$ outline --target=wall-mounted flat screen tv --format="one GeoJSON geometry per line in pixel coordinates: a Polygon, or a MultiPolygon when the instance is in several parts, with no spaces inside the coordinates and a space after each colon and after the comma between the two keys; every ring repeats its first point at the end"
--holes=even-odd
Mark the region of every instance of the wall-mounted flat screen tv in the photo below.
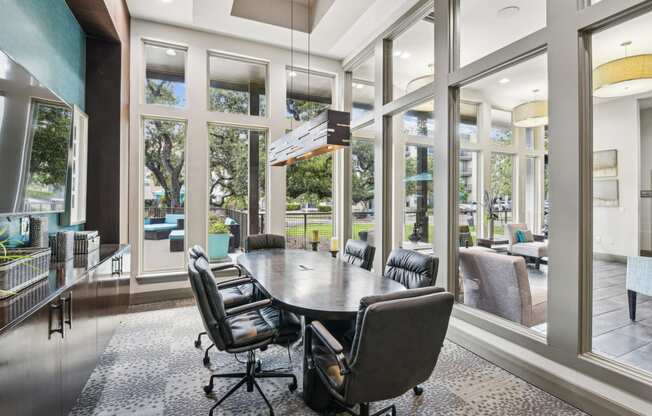
{"type": "Polygon", "coordinates": [[[54,212],[64,212],[66,189],[66,179],[69,163],[69,150],[72,127],[72,108],[5,53],[0,50],[0,216],[20,214],[54,212]]]}

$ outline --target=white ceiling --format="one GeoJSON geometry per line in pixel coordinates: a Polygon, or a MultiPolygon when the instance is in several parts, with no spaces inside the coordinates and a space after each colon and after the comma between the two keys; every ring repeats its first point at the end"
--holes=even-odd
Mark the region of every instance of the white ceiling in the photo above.
{"type": "MultiPolygon", "coordinates": [[[[168,3],[161,0],[126,0],[132,17],[164,23],[251,40],[263,43],[289,48],[291,36],[290,29],[232,16],[231,11],[233,0],[173,0],[168,3]]],[[[379,34],[393,21],[415,4],[418,0],[336,0],[316,26],[311,36],[311,52],[317,55],[338,59],[342,59],[362,48],[372,39],[379,34]]],[[[294,45],[296,49],[305,51],[307,47],[307,33],[294,32],[294,45]]],[[[261,1],[261,8],[266,3],[261,1]]]]}

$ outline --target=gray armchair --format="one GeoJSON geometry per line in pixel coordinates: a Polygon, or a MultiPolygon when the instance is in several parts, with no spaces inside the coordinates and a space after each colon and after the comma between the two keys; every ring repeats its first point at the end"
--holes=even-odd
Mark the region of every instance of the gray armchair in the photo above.
{"type": "MultiPolygon", "coordinates": [[[[360,405],[360,416],[370,416],[369,403],[398,397],[428,379],[434,370],[446,333],[453,304],[453,296],[439,288],[430,287],[399,292],[387,295],[366,297],[361,300],[357,317],[355,334],[352,345],[345,347],[319,321],[314,321],[307,327],[306,338],[307,364],[310,368],[315,368],[324,386],[330,394],[336,406],[350,414],[356,415],[353,408],[356,404],[360,405]]],[[[396,414],[395,406],[391,405],[373,414],[380,415],[390,410],[392,415],[396,414]]]]}
{"type": "Polygon", "coordinates": [[[529,283],[527,267],[523,258],[490,252],[482,250],[461,248],[459,252],[460,268],[463,280],[464,294],[464,303],[469,306],[486,311],[514,322],[530,327],[546,322],[547,298],[547,288],[531,288],[529,283]]]}

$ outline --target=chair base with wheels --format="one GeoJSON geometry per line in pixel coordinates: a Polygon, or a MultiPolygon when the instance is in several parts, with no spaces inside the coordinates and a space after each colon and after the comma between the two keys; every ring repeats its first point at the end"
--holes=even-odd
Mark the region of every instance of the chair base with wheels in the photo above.
{"type": "Polygon", "coordinates": [[[336,406],[341,410],[353,416],[383,416],[387,414],[388,411],[391,416],[396,416],[396,409],[395,405],[388,406],[374,413],[370,413],[370,408],[369,404],[364,403],[359,405],[359,413],[356,413],[354,409],[350,407],[336,402],[336,406]]]}
{"type": "Polygon", "coordinates": [[[204,386],[204,392],[208,394],[212,393],[214,388],[214,380],[217,378],[241,378],[237,384],[230,388],[228,392],[218,400],[214,406],[210,410],[209,415],[213,416],[215,409],[223,402],[241,387],[246,385],[247,392],[253,392],[254,387],[264,400],[269,409],[270,415],[274,415],[274,410],[257,381],[257,379],[272,378],[288,378],[293,381],[288,385],[289,392],[294,392],[298,386],[296,377],[293,373],[267,372],[261,370],[259,363],[256,359],[255,351],[252,350],[247,352],[248,358],[246,366],[246,372],[242,373],[235,373],[215,374],[211,376],[208,384],[204,386]]]}

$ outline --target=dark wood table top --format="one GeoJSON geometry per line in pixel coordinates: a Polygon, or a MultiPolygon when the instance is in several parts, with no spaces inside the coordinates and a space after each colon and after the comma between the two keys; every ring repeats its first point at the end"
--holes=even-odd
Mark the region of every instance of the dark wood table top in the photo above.
{"type": "Polygon", "coordinates": [[[289,249],[277,249],[273,250],[260,250],[242,254],[237,259],[237,263],[246,269],[277,304],[286,309],[313,319],[326,319],[330,320],[351,319],[357,314],[360,299],[366,296],[385,294],[405,290],[403,285],[337,259],[332,258],[328,253],[289,249]]]}

